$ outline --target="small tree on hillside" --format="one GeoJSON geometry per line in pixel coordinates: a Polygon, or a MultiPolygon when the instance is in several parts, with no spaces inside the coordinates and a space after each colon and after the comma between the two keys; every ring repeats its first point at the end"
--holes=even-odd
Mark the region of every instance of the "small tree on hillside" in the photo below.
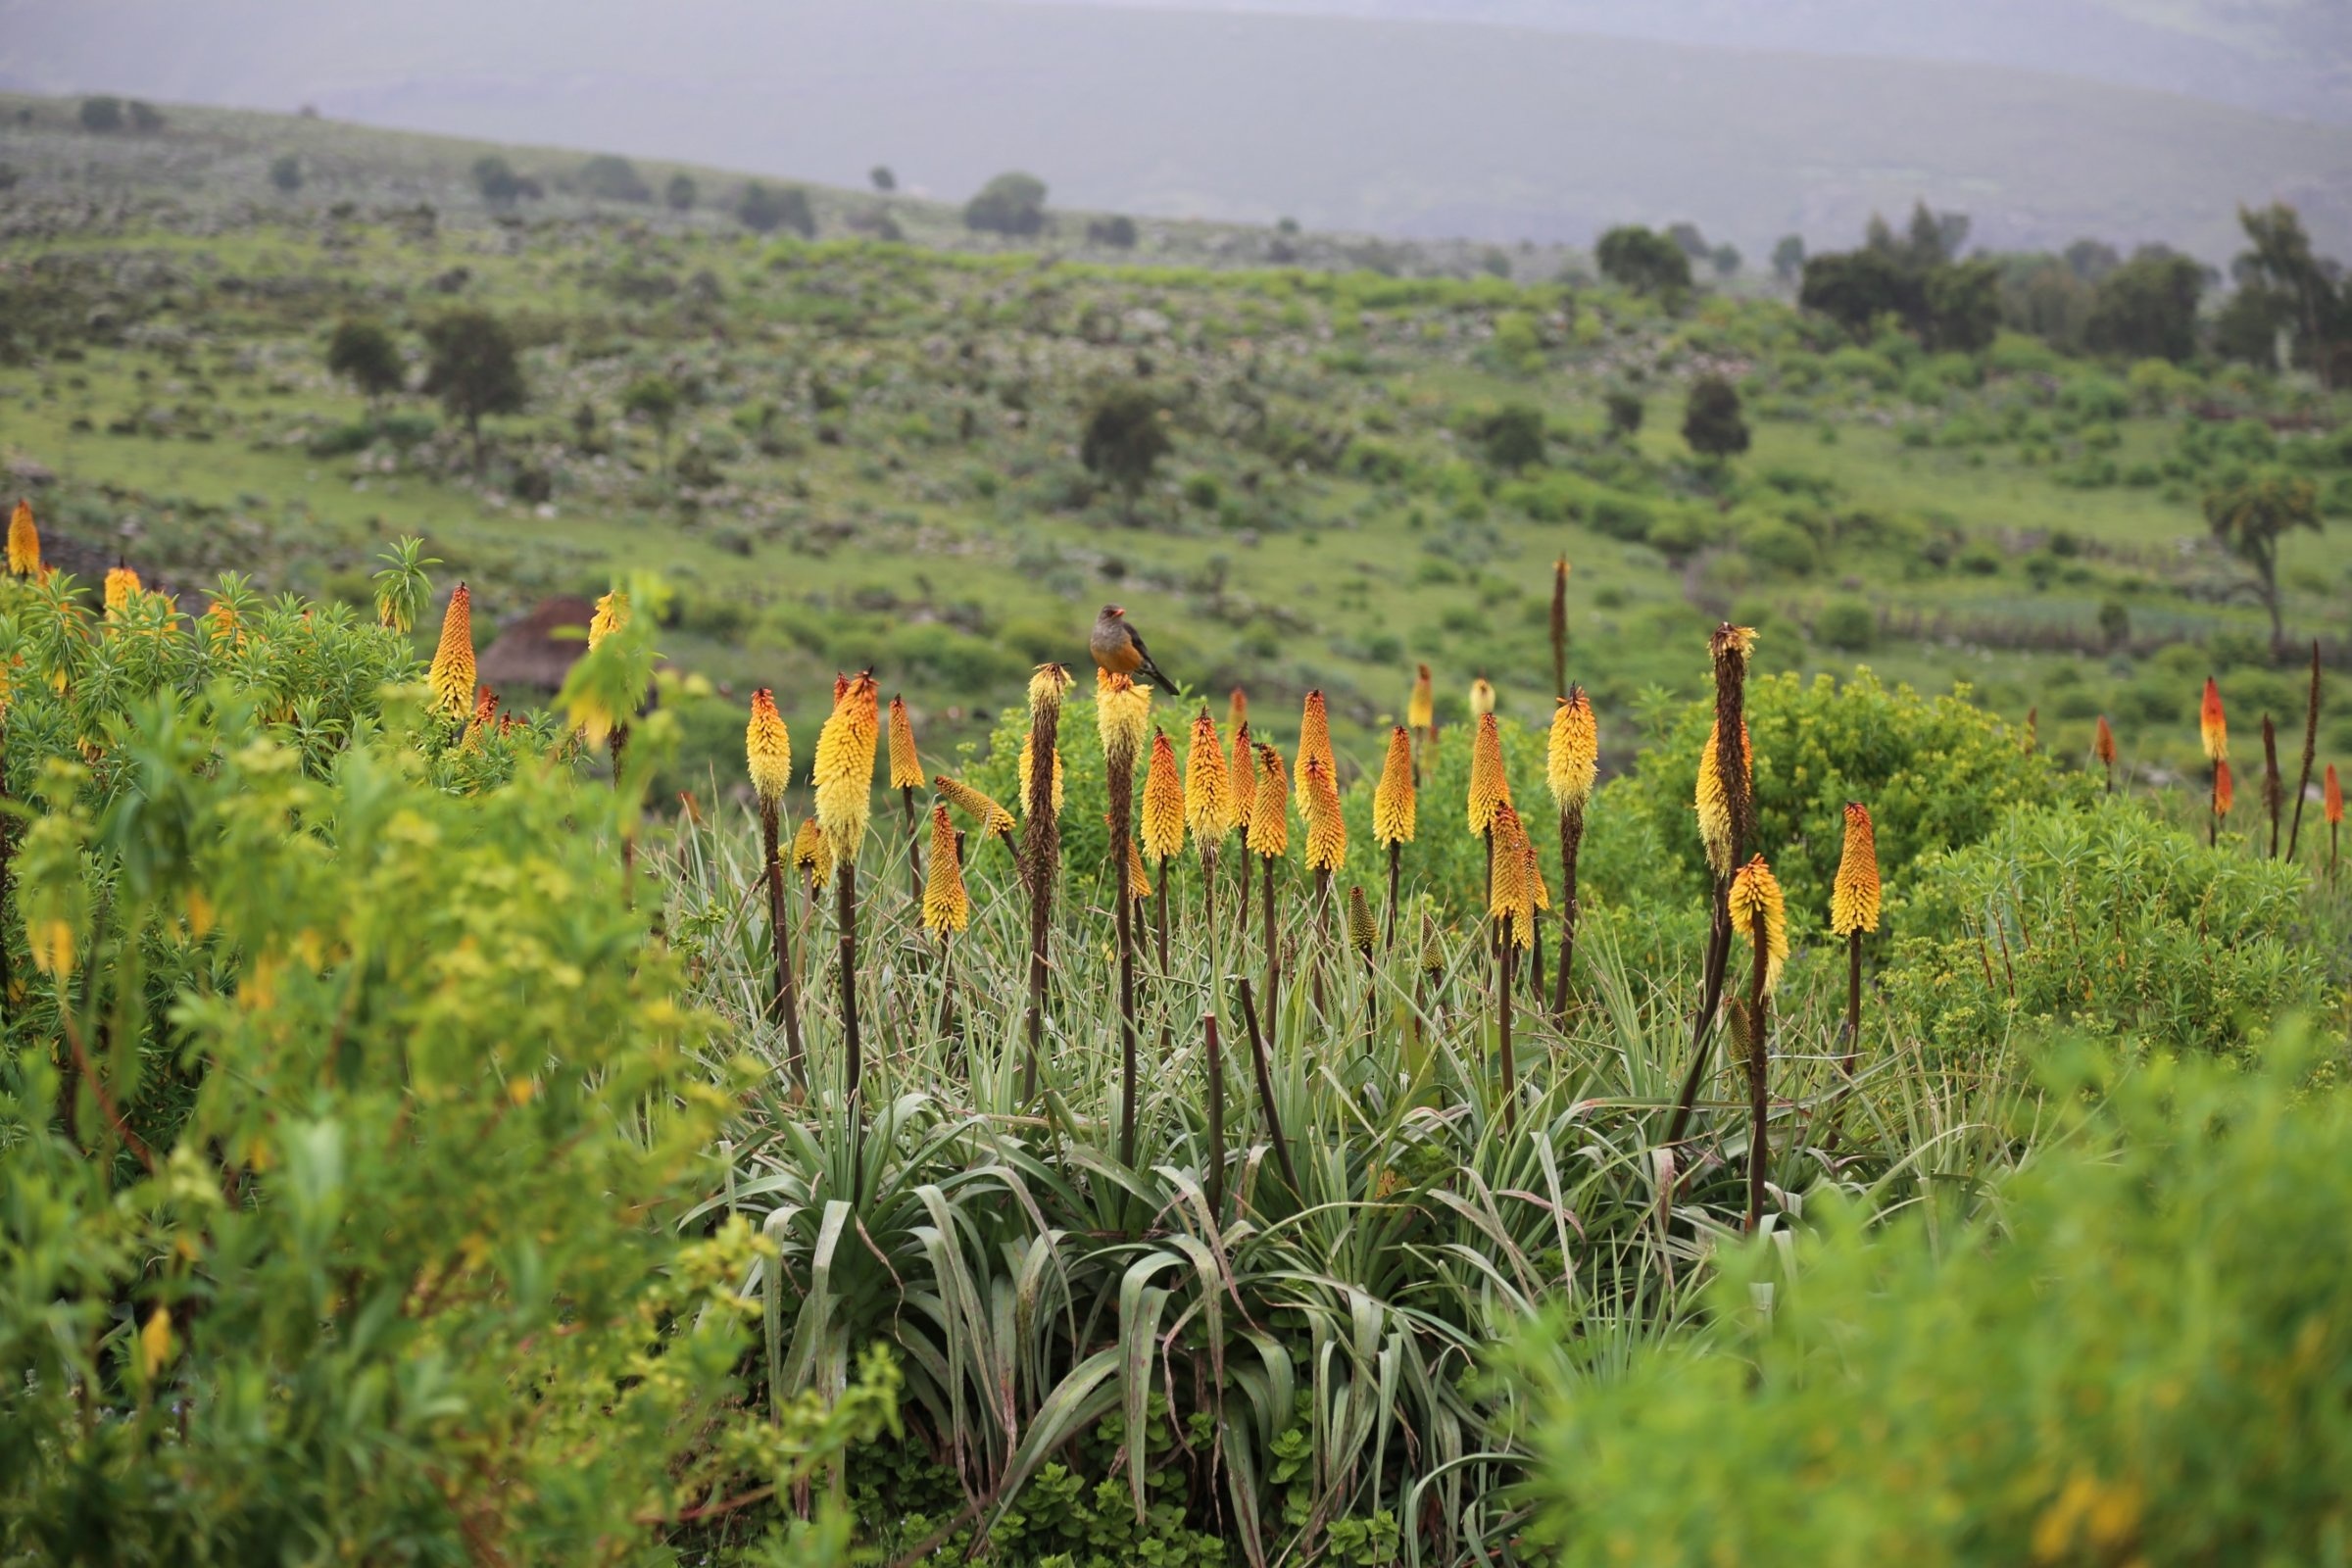
{"type": "Polygon", "coordinates": [[[592,198],[638,203],[651,203],[655,194],[629,160],[616,155],[601,154],[590,158],[580,168],[577,178],[581,190],[592,198]]]}
{"type": "Polygon", "coordinates": [[[282,193],[290,195],[300,190],[304,181],[300,161],[296,154],[288,153],[279,156],[271,163],[269,173],[271,184],[282,193]]]}
{"type": "Polygon", "coordinates": [[[129,100],[125,107],[131,129],[142,134],[153,134],[162,130],[167,122],[165,117],[149,103],[141,100],[129,100]]]}
{"type": "Polygon", "coordinates": [[[406,376],[406,366],[392,338],[381,325],[371,320],[347,318],[338,323],[327,349],[326,364],[330,372],[351,382],[368,402],[372,414],[383,397],[402,389],[406,376]]]}
{"type": "Polygon", "coordinates": [[[1637,435],[1642,426],[1645,411],[1644,401],[1639,393],[1627,387],[1615,387],[1604,394],[1604,404],[1607,433],[1612,440],[1627,441],[1637,435]]]}
{"type": "Polygon", "coordinates": [[[2148,246],[2098,279],[2085,336],[2091,349],[2135,360],[2162,359],[2179,363],[2195,353],[2198,305],[2205,285],[2205,269],[2196,261],[2159,246],[2148,246]]]}
{"type": "Polygon", "coordinates": [[[1155,397],[1140,388],[1123,387],[1107,393],[1093,409],[1085,428],[1080,449],[1081,462],[1091,473],[1118,487],[1123,495],[1125,519],[1133,526],[1137,501],[1158,464],[1174,450],[1167,428],[1167,415],[1155,397]]]}
{"type": "Polygon", "coordinates": [[[1743,418],[1739,391],[1727,377],[1707,373],[1692,382],[1688,398],[1682,435],[1694,453],[1711,462],[1719,462],[1748,450],[1751,436],[1743,418]]]}
{"type": "Polygon", "coordinates": [[[1489,462],[1505,472],[1514,472],[1529,466],[1544,463],[1545,434],[1543,413],[1530,404],[1507,404],[1487,416],[1477,432],[1489,462]]]}
{"type": "Polygon", "coordinates": [[[448,414],[464,423],[471,442],[475,474],[479,476],[487,463],[481,424],[483,416],[521,411],[527,399],[527,389],[513,337],[504,323],[484,310],[459,310],[440,317],[423,329],[431,356],[421,390],[439,398],[448,414]]]}
{"type": "Polygon", "coordinates": [[[2280,537],[2291,528],[2320,529],[2316,488],[2309,477],[2271,474],[2252,477],[2238,484],[2208,493],[2203,508],[2214,537],[2255,570],[2257,593],[2271,619],[2274,654],[2283,646],[2281,612],[2277,580],[2277,558],[2280,537]]]}
{"type": "Polygon", "coordinates": [[[1622,225],[1603,233],[1595,248],[1595,261],[1603,274],[1635,293],[1672,298],[1688,292],[1692,283],[1689,256],[1681,246],[1665,235],[1641,225],[1622,225]]]}
{"type": "Polygon", "coordinates": [[[486,202],[499,207],[511,206],[522,196],[524,189],[523,180],[502,156],[492,154],[480,158],[471,166],[470,176],[477,191],[486,202]]]}
{"type": "Polygon", "coordinates": [[[660,470],[665,478],[667,473],[667,447],[680,402],[679,390],[667,376],[655,374],[642,377],[629,386],[622,397],[623,413],[642,419],[654,426],[657,436],[660,470]]]}
{"type": "Polygon", "coordinates": [[[751,181],[745,188],[737,204],[736,219],[746,227],[763,234],[785,227],[805,238],[812,238],[816,230],[816,220],[806,190],[795,185],[772,190],[758,181],[751,181]]]}
{"type": "Polygon", "coordinates": [[[78,109],[78,121],[84,130],[99,133],[112,133],[122,129],[125,121],[122,99],[109,95],[100,95],[82,99],[78,109]]]}
{"type": "Polygon", "coordinates": [[[1791,233],[1781,238],[1775,246],[1771,260],[1776,277],[1785,284],[1794,282],[1802,272],[1806,258],[1806,249],[1802,236],[1791,233]]]}
{"type": "Polygon", "coordinates": [[[1046,221],[1047,184],[1033,175],[1011,171],[994,177],[965,206],[963,217],[967,228],[1012,236],[1031,236],[1042,232],[1046,221]]]}
{"type": "Polygon", "coordinates": [[[672,211],[681,213],[689,211],[696,205],[700,189],[691,175],[680,172],[671,176],[664,188],[665,205],[672,211]]]}
{"type": "Polygon", "coordinates": [[[877,164],[869,172],[869,182],[874,190],[885,195],[895,192],[897,188],[897,180],[894,172],[889,166],[877,164]]]}

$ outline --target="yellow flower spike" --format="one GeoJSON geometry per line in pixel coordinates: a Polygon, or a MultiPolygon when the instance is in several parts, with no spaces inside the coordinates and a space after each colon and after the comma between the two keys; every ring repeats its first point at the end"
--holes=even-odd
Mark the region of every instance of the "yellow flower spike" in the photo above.
{"type": "Polygon", "coordinates": [[[1597,733],[1595,715],[1583,686],[1576,684],[1556,706],[1547,740],[1546,772],[1548,786],[1557,806],[1582,808],[1591,794],[1597,772],[1597,733]]]}
{"type": "Polygon", "coordinates": [[[1368,901],[1360,885],[1351,885],[1348,891],[1346,925],[1348,944],[1367,959],[1374,951],[1377,941],[1377,924],[1368,901]]]}
{"type": "Polygon", "coordinates": [[[969,921],[969,900],[961,869],[961,848],[963,835],[953,827],[946,805],[936,803],[932,808],[932,832],[921,917],[924,930],[935,933],[964,931],[969,921]]]}
{"type": "Polygon", "coordinates": [[[2200,711],[2200,737],[2204,757],[2210,761],[2223,762],[2229,759],[2227,719],[2223,700],[2215,679],[2209,675],[2204,687],[2200,711]]]}
{"type": "Polygon", "coordinates": [[[1327,706],[1324,694],[1319,688],[1308,692],[1304,700],[1298,754],[1295,760],[1295,780],[1299,799],[1305,801],[1307,788],[1307,768],[1310,761],[1320,760],[1330,777],[1336,782],[1337,768],[1329,733],[1327,706]]]}
{"type": "Polygon", "coordinates": [[[433,710],[447,717],[455,719],[468,712],[474,700],[476,666],[470,620],[470,595],[466,584],[461,581],[453,591],[445,614],[437,648],[428,675],[433,710]]]}
{"type": "MultiPolygon", "coordinates": [[[[1128,884],[1130,901],[1140,902],[1152,896],[1150,877],[1135,835],[1130,835],[1127,842],[1129,880],[1128,884]]],[[[1113,826],[1110,813],[1104,812],[1103,821],[1106,828],[1113,826]]]]}
{"type": "Polygon", "coordinates": [[[1187,816],[1185,792],[1179,781],[1174,750],[1165,733],[1154,729],[1144,787],[1141,815],[1141,842],[1144,856],[1162,864],[1182,850],[1187,816]]]}
{"type": "Polygon", "coordinates": [[[983,793],[960,781],[944,774],[933,777],[933,785],[945,800],[976,820],[984,838],[1009,838],[1015,821],[1011,812],[983,793]]]}
{"type": "Polygon", "coordinates": [[[1130,767],[1141,755],[1151,730],[1151,687],[1138,688],[1129,676],[1098,669],[1097,718],[1099,735],[1107,763],[1123,762],[1130,767]]]}
{"type": "Polygon", "coordinates": [[[1518,846],[1523,858],[1533,908],[1537,911],[1548,911],[1551,907],[1546,881],[1544,876],[1538,852],[1532,837],[1525,830],[1525,819],[1521,818],[1518,846]]]}
{"type": "Polygon", "coordinates": [[[486,685],[479,688],[474,709],[469,718],[460,748],[465,751],[476,751],[485,732],[495,727],[500,700],[491,688],[486,685]]]}
{"type": "Polygon", "coordinates": [[[228,642],[242,647],[244,637],[236,609],[227,599],[216,598],[207,612],[207,635],[214,643],[228,642]]]}
{"type": "Polygon", "coordinates": [[[1229,710],[1225,732],[1228,737],[1236,737],[1248,727],[1248,716],[1249,701],[1244,687],[1236,686],[1231,691],[1229,698],[1229,710]]]}
{"type": "Polygon", "coordinates": [[[808,888],[813,892],[823,889],[830,880],[833,858],[827,837],[812,816],[803,820],[796,834],[792,852],[793,865],[806,878],[808,888]]]}
{"type": "Polygon", "coordinates": [[[1494,712],[1495,706],[1495,692],[1490,681],[1483,674],[1474,679],[1470,689],[1468,703],[1470,712],[1474,718],[1483,717],[1494,712]]]}
{"type": "Polygon", "coordinates": [[[1248,826],[1248,847],[1251,853],[1269,860],[1279,858],[1288,853],[1288,776],[1278,752],[1270,745],[1258,744],[1257,785],[1248,826]]]}
{"type": "Polygon", "coordinates": [[[632,612],[630,602],[624,591],[614,588],[598,599],[587,633],[587,648],[593,652],[608,638],[625,627],[629,622],[632,612]]]}
{"type": "Polygon", "coordinates": [[[1765,858],[1758,854],[1737,872],[1729,892],[1729,911],[1740,948],[1752,952],[1757,921],[1761,921],[1765,936],[1766,966],[1763,991],[1769,996],[1775,989],[1788,951],[1783,893],[1765,858]]]}
{"type": "Polygon", "coordinates": [[[902,695],[894,695],[889,704],[888,740],[889,787],[895,790],[921,788],[925,777],[918,759],[909,713],[902,695]]]}
{"type": "Polygon", "coordinates": [[[1411,735],[1403,725],[1394,726],[1373,801],[1373,828],[1376,841],[1385,847],[1413,842],[1416,825],[1416,793],[1411,735]]]}
{"type": "Polygon", "coordinates": [[[1037,665],[1028,687],[1027,700],[1033,717],[1044,707],[1050,706],[1057,711],[1062,699],[1073,682],[1066,666],[1053,662],[1037,665]]]}
{"type": "Polygon", "coordinates": [[[2217,817],[2227,817],[2231,810],[2233,804],[2233,777],[2228,760],[2217,760],[2211,805],[2213,814],[2217,817]]]}
{"type": "Polygon", "coordinates": [[[1524,949],[1533,947],[1533,916],[1537,899],[1530,880],[1534,857],[1518,814],[1506,801],[1496,805],[1491,822],[1494,840],[1494,871],[1490,896],[1490,914],[1501,925],[1507,939],[1515,946],[1524,949]]]}
{"type": "MultiPolygon", "coordinates": [[[[1018,759],[1019,798],[1023,808],[1023,815],[1027,813],[1032,776],[1031,739],[1025,733],[1018,759]]],[[[1054,774],[1052,784],[1052,808],[1057,818],[1064,808],[1064,771],[1062,760],[1057,748],[1054,762],[1054,774]]]]}
{"type": "Polygon", "coordinates": [[[13,509],[7,541],[9,573],[16,576],[38,577],[43,574],[39,538],[32,511],[27,501],[20,498],[13,509]]]}
{"type": "Polygon", "coordinates": [[[1217,844],[1236,824],[1235,792],[1213,720],[1204,707],[1193,723],[1186,762],[1183,805],[1185,823],[1197,843],[1206,848],[1217,844]]]}
{"type": "Polygon", "coordinates": [[[1490,828],[1498,808],[1509,805],[1511,800],[1500,743],[1498,721],[1491,710],[1479,716],[1473,742],[1467,807],[1467,824],[1472,836],[1484,835],[1490,828]]]}
{"type": "Polygon", "coordinates": [[[1418,663],[1415,683],[1408,699],[1406,720],[1407,727],[1413,732],[1426,732],[1434,717],[1434,686],[1432,674],[1428,663],[1418,663]]]}
{"type": "Polygon", "coordinates": [[[142,1361],[146,1375],[151,1381],[171,1364],[175,1354],[174,1333],[169,1310],[159,1304],[149,1316],[141,1330],[139,1338],[142,1361]]]}
{"type": "Polygon", "coordinates": [[[861,672],[843,684],[833,712],[820,731],[813,770],[815,815],[836,863],[854,863],[867,829],[880,726],[876,685],[870,672],[861,672]]]}
{"type": "Polygon", "coordinates": [[[1245,719],[1233,732],[1232,758],[1229,774],[1233,789],[1232,825],[1242,832],[1247,846],[1249,829],[1259,791],[1257,762],[1255,746],[1245,719]]]}
{"type": "Polygon", "coordinates": [[[136,570],[119,563],[116,567],[109,569],[104,580],[104,599],[105,611],[110,616],[129,604],[142,590],[141,580],[136,570]]]}
{"type": "MultiPolygon", "coordinates": [[[[1695,808],[1702,841],[1711,870],[1719,877],[1731,874],[1732,824],[1729,805],[1724,795],[1718,760],[1718,736],[1712,728],[1700,757],[1695,795],[1695,808]]],[[[1742,758],[1747,766],[1743,770],[1752,781],[1752,748],[1744,723],[1742,727],[1742,758]]]]}
{"type": "Polygon", "coordinates": [[[55,918],[31,918],[26,920],[26,941],[34,965],[41,972],[63,981],[73,974],[75,957],[75,945],[73,927],[67,920],[55,918]]]}
{"type": "Polygon", "coordinates": [[[1339,795],[1329,766],[1320,757],[1306,759],[1300,795],[1301,810],[1307,826],[1306,862],[1310,869],[1338,871],[1346,858],[1348,835],[1339,795]]]}
{"type": "Polygon", "coordinates": [[[761,687],[754,692],[746,734],[747,773],[761,805],[773,808],[780,800],[790,782],[792,756],[789,733],[768,688],[761,687]]]}
{"type": "Polygon", "coordinates": [[[1850,801],[1844,805],[1844,830],[1840,860],[1833,888],[1831,927],[1839,936],[1878,931],[1881,908],[1881,886],[1876,857],[1874,824],[1866,805],[1850,801]]]}

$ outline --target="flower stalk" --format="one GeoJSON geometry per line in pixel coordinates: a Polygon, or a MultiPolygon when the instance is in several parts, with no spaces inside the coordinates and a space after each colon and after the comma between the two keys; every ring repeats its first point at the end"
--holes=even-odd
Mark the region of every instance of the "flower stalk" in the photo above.
{"type": "Polygon", "coordinates": [[[1059,774],[1057,745],[1061,701],[1071,682],[1067,668],[1054,662],[1039,665],[1028,689],[1030,723],[1026,743],[1028,755],[1052,758],[1056,765],[1031,768],[1025,781],[1023,837],[1020,858],[1022,881],[1031,906],[1027,1008],[1025,1018],[1026,1054],[1021,1095],[1025,1102],[1036,1098],[1042,1062],[1053,900],[1058,873],[1060,844],[1054,783],[1059,774]]]}
{"type": "Polygon", "coordinates": [[[1413,840],[1416,828],[1416,769],[1410,733],[1404,724],[1393,727],[1373,804],[1374,838],[1386,851],[1388,881],[1384,949],[1393,949],[1399,902],[1400,847],[1413,840]]]}
{"type": "Polygon", "coordinates": [[[1686,1133],[1709,1060],[1710,1030],[1720,1005],[1734,931],[1728,901],[1733,875],[1754,827],[1751,794],[1752,749],[1744,719],[1744,682],[1756,635],[1753,629],[1723,622],[1709,639],[1715,690],[1715,719],[1700,762],[1694,798],[1702,840],[1714,878],[1710,938],[1703,966],[1700,1004],[1693,1019],[1690,1064],[1667,1129],[1666,1145],[1678,1147],[1686,1133]]]}
{"type": "Polygon", "coordinates": [[[787,1073],[796,1088],[806,1090],[806,1057],[800,1030],[781,841],[781,802],[791,774],[790,736],[767,688],[760,688],[753,696],[746,737],[747,769],[759,806],[762,843],[762,874],[771,927],[773,970],[769,1002],[770,1016],[782,1024],[787,1044],[787,1073]]]}
{"type": "Polygon", "coordinates": [[[2200,740],[2203,753],[2212,767],[2212,781],[2209,822],[2209,847],[2218,842],[2218,828],[2230,809],[2230,781],[2229,765],[2227,719],[2223,700],[2214,677],[2208,675],[2200,706],[2200,740]]]}
{"type": "Polygon", "coordinates": [[[1424,769],[1432,764],[1436,740],[1433,676],[1428,663],[1418,663],[1415,683],[1408,698],[1406,723],[1407,730],[1419,739],[1420,751],[1415,760],[1414,776],[1417,784],[1424,769]]]}
{"type": "Polygon", "coordinates": [[[1150,725],[1150,691],[1137,688],[1128,676],[1098,669],[1097,726],[1104,757],[1115,895],[1114,918],[1121,1054],[1120,1160],[1132,1168],[1135,1155],[1138,1061],[1134,963],[1134,896],[1133,792],[1135,762],[1150,725]]]}
{"type": "Polygon", "coordinates": [[[816,819],[832,862],[838,938],[837,976],[844,1030],[844,1098],[850,1116],[862,1129],[862,1055],[857,993],[857,860],[868,825],[879,726],[876,685],[869,670],[837,683],[835,709],[820,732],[813,771],[816,819]]]}
{"type": "Polygon", "coordinates": [[[1549,618],[1549,629],[1555,686],[1555,701],[1566,701],[1570,690],[1566,673],[1568,643],[1567,589],[1571,568],[1569,561],[1563,556],[1555,560],[1549,618]]]}
{"type": "Polygon", "coordinates": [[[920,906],[926,892],[921,836],[913,793],[922,786],[925,776],[918,758],[909,713],[902,695],[894,694],[888,710],[888,762],[891,788],[900,792],[908,847],[911,900],[920,906]]]}
{"type": "Polygon", "coordinates": [[[1868,808],[1861,802],[1847,802],[1843,808],[1844,829],[1839,865],[1834,882],[1831,914],[1831,931],[1846,938],[1848,947],[1848,997],[1842,1039],[1846,1050],[1839,1064],[1845,1076],[1852,1078],[1858,1054],[1863,938],[1878,930],[1881,906],[1881,887],[1875,850],[1875,829],[1868,808]]]}
{"type": "Polygon", "coordinates": [[[2321,663],[2319,643],[2315,638],[2312,648],[2306,721],[2300,763],[2299,777],[2294,794],[2294,808],[2286,854],[2287,860],[2295,859],[2302,817],[2316,757],[2316,742],[2321,704],[2321,663]]]}
{"type": "Polygon", "coordinates": [[[2265,771],[2262,788],[2262,798],[2269,824],[2269,858],[2278,858],[2280,846],[2280,821],[2283,799],[2283,786],[2278,760],[2276,729],[2271,715],[2264,713],[2261,722],[2265,759],[2265,771]]]}
{"type": "Polygon", "coordinates": [[[1597,773],[1597,733],[1595,716],[1588,696],[1581,686],[1571,686],[1557,703],[1547,742],[1546,779],[1558,809],[1562,883],[1560,947],[1549,1008],[1556,1022],[1566,1024],[1570,979],[1580,908],[1578,897],[1578,863],[1587,807],[1597,773]]]}
{"type": "Polygon", "coordinates": [[[1277,915],[1276,863],[1287,854],[1288,838],[1287,775],[1280,757],[1272,745],[1258,744],[1257,788],[1250,821],[1248,841],[1250,851],[1262,861],[1263,901],[1263,931],[1265,957],[1266,1026],[1270,1030],[1278,1025],[1281,969],[1277,915]]]}
{"type": "Polygon", "coordinates": [[[1768,1112],[1769,1003],[1788,953],[1784,901],[1781,890],[1762,855],[1757,855],[1736,874],[1727,898],[1735,926],[1753,945],[1750,986],[1744,1008],[1745,1063],[1751,1114],[1745,1233],[1753,1236],[1760,1224],[1769,1165],[1768,1112]]]}
{"type": "Polygon", "coordinates": [[[2105,779],[2105,794],[2115,794],[2115,775],[2117,749],[2114,735],[2106,716],[2102,713],[2097,719],[2093,743],[2093,756],[2103,768],[2105,779]]]}

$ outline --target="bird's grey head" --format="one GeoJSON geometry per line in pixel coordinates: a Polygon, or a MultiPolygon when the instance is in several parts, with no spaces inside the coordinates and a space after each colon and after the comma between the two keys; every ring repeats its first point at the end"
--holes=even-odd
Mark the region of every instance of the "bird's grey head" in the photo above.
{"type": "Polygon", "coordinates": [[[1115,605],[1105,605],[1101,612],[1102,618],[1118,618],[1123,616],[1124,612],[1122,607],[1115,605]]]}

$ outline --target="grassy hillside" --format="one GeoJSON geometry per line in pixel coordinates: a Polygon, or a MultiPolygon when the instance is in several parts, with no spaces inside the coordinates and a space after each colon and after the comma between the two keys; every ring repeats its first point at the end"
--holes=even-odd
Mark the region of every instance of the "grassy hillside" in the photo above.
{"type": "MultiPolygon", "coordinates": [[[[217,132],[191,111],[186,130],[107,144],[98,183],[76,185],[57,128],[0,132],[0,157],[31,170],[11,218],[38,241],[10,276],[18,355],[0,373],[0,446],[59,482],[34,497],[56,529],[182,580],[235,565],[263,583],[365,601],[377,555],[399,534],[420,532],[495,621],[553,592],[594,593],[629,569],[660,568],[679,590],[662,649],[720,684],[698,730],[710,756],[732,749],[730,691],[820,692],[831,670],[874,662],[940,735],[977,735],[1009,682],[1040,659],[1077,660],[1096,606],[1123,601],[1173,675],[1217,696],[1239,681],[1281,710],[1311,685],[1330,692],[1350,771],[1426,661],[1450,719],[1481,671],[1524,718],[1547,713],[1550,563],[1570,559],[1571,674],[1593,690],[1611,734],[1629,740],[1661,692],[1690,691],[1690,642],[1725,614],[1762,628],[1764,670],[1879,669],[1940,691],[1961,684],[2077,757],[2103,710],[2141,762],[2177,760],[2206,669],[2247,668],[2243,700],[2285,715],[2300,710],[2291,674],[2270,671],[2246,571],[2205,537],[2204,489],[2247,463],[2289,462],[2313,473],[2336,514],[2352,505],[2352,479],[2328,408],[2242,373],[2126,373],[2006,338],[1985,356],[1927,358],[1902,338],[1858,348],[1777,303],[1710,297],[1681,317],[1614,290],[1325,271],[1117,266],[833,238],[868,199],[817,192],[820,242],[758,239],[713,216],[564,198],[495,220],[450,191],[476,149],[290,119],[217,132]],[[528,411],[496,420],[485,472],[429,401],[402,394],[374,413],[324,369],[325,334],[346,316],[383,320],[414,359],[424,322],[463,305],[507,317],[525,345],[528,411]],[[1131,505],[1078,461],[1085,419],[1116,388],[1158,399],[1174,450],[1131,505]],[[1688,379],[1716,368],[1745,388],[1753,449],[1723,466],[1696,462],[1678,432],[1688,379]],[[1496,411],[1517,404],[1541,416],[1537,461],[1505,468],[1486,440],[1496,411]],[[627,388],[660,373],[684,397],[670,441],[621,412],[627,388]],[[277,198],[259,173],[286,146],[313,172],[296,197],[277,198]],[[1606,429],[1606,394],[1636,397],[1646,417],[1631,438],[1606,429]]],[[[2288,539],[2280,565],[2289,634],[2342,652],[2349,551],[2338,523],[2288,539]]],[[[941,214],[899,202],[909,233],[947,232],[941,214]]],[[[560,156],[510,149],[517,168],[559,174],[560,156]]]]}
{"type": "Polygon", "coordinates": [[[442,0],[353,14],[272,5],[246,30],[154,0],[107,1],[18,19],[0,52],[0,78],[56,91],[103,87],[165,98],[290,108],[303,101],[362,122],[708,162],[852,184],[876,161],[937,194],[959,197],[1004,168],[1030,168],[1079,206],[1268,221],[1287,214],[1315,228],[1585,242],[1610,221],[1691,219],[1756,254],[1792,229],[1819,245],[1917,197],[1980,214],[1980,238],[1995,245],[2063,244],[2083,233],[2164,242],[2225,260],[2233,202],[2294,199],[2328,249],[2352,239],[2352,150],[2339,130],[2152,93],[1987,66],[1858,60],[1417,22],[978,4],[970,0],[838,0],[777,8],[699,7],[659,22],[616,0],[482,7],[442,0]]]}

